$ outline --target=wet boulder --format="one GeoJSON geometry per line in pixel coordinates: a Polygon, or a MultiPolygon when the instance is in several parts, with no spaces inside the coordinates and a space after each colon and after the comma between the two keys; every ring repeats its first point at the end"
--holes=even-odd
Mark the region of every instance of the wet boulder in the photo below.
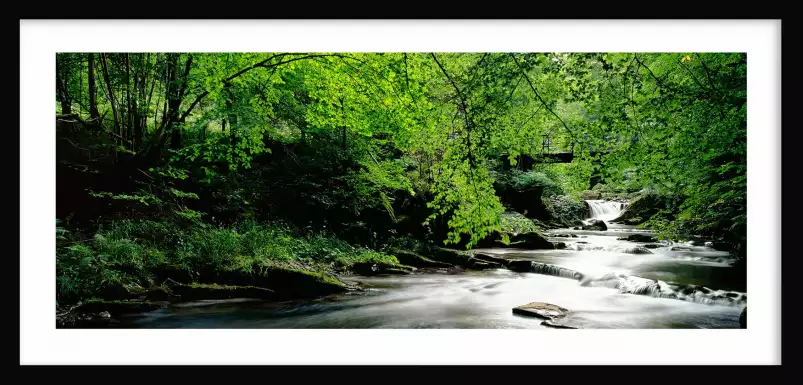
{"type": "Polygon", "coordinates": [[[687,247],[674,246],[670,248],[670,251],[691,251],[691,248],[687,247]]]}
{"type": "Polygon", "coordinates": [[[552,304],[541,302],[533,302],[513,308],[513,313],[519,315],[534,317],[550,320],[556,318],[562,317],[569,313],[569,310],[552,304]]]}
{"type": "Polygon", "coordinates": [[[475,258],[471,258],[466,265],[467,268],[480,270],[485,269],[501,268],[502,266],[501,264],[493,262],[488,262],[475,258]]]}
{"type": "Polygon", "coordinates": [[[607,226],[604,221],[597,219],[591,219],[587,225],[583,226],[583,230],[588,230],[607,231],[607,226]]]}
{"type": "Polygon", "coordinates": [[[656,237],[648,235],[642,234],[634,234],[627,237],[622,238],[618,238],[618,240],[625,240],[633,242],[648,243],[656,242],[658,240],[656,237]]]}
{"type": "Polygon", "coordinates": [[[531,232],[527,233],[521,233],[510,237],[510,242],[507,247],[526,249],[554,249],[555,247],[553,243],[549,241],[542,235],[536,232],[531,232]]]}
{"type": "Polygon", "coordinates": [[[532,260],[508,260],[507,268],[513,271],[518,272],[530,272],[532,269],[532,260]]]}
{"type": "Polygon", "coordinates": [[[558,242],[554,244],[555,249],[566,249],[567,247],[566,243],[562,242],[558,242]]]}
{"type": "Polygon", "coordinates": [[[642,246],[646,248],[649,249],[654,249],[662,247],[664,245],[652,243],[650,244],[646,244],[642,246]]]}
{"type": "Polygon", "coordinates": [[[652,254],[652,252],[648,249],[644,247],[634,247],[636,248],[631,248],[626,250],[625,252],[629,254],[652,254]]]}

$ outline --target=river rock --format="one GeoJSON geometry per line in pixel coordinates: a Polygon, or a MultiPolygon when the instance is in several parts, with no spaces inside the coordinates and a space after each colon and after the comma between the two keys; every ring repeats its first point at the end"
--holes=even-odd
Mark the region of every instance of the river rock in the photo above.
{"type": "Polygon", "coordinates": [[[532,260],[508,260],[507,268],[513,271],[518,272],[530,272],[532,268],[532,260]]]}
{"type": "Polygon", "coordinates": [[[597,219],[591,219],[588,225],[583,226],[584,231],[585,230],[592,230],[605,231],[607,230],[607,226],[604,221],[597,219]]]}
{"type": "Polygon", "coordinates": [[[664,245],[652,243],[650,244],[646,244],[642,246],[649,249],[654,249],[662,247],[664,245]]]}
{"type": "Polygon", "coordinates": [[[461,266],[465,265],[472,256],[471,252],[439,247],[432,247],[426,255],[430,259],[451,264],[454,265],[461,266]]]}
{"type": "Polygon", "coordinates": [[[642,247],[636,247],[626,250],[625,252],[629,254],[652,254],[652,252],[646,248],[642,247]]]}
{"type": "Polygon", "coordinates": [[[416,269],[413,267],[399,264],[387,263],[360,262],[352,265],[351,270],[361,275],[365,275],[369,276],[374,275],[399,274],[409,274],[416,269]]]}
{"type": "Polygon", "coordinates": [[[276,296],[274,291],[269,289],[259,287],[247,286],[233,286],[213,284],[184,284],[176,283],[171,286],[171,290],[180,297],[182,301],[189,301],[213,299],[247,298],[264,299],[274,299],[276,296]]]}
{"type": "Polygon", "coordinates": [[[488,262],[475,258],[471,258],[467,264],[466,267],[473,269],[483,269],[500,268],[503,266],[499,263],[493,262],[488,262]]]}
{"type": "Polygon", "coordinates": [[[554,244],[546,239],[545,237],[538,233],[534,232],[530,232],[528,233],[521,233],[510,237],[510,243],[507,247],[526,249],[553,249],[555,248],[554,244]]]}
{"type": "Polygon", "coordinates": [[[495,256],[485,253],[476,253],[475,255],[474,253],[474,258],[482,261],[494,263],[501,265],[506,265],[508,264],[508,260],[504,258],[495,256]]]}
{"type": "Polygon", "coordinates": [[[740,328],[745,329],[747,328],[746,307],[745,307],[743,311],[741,313],[739,319],[740,328]]]}
{"type": "Polygon", "coordinates": [[[691,248],[687,247],[684,247],[674,246],[670,248],[670,251],[691,251],[691,248]]]}
{"type": "Polygon", "coordinates": [[[569,310],[555,305],[542,302],[534,302],[513,308],[513,313],[520,315],[537,317],[549,320],[558,317],[562,317],[569,313],[569,310]]]}
{"type": "Polygon", "coordinates": [[[435,261],[417,254],[411,251],[395,249],[390,251],[397,259],[401,263],[405,265],[416,267],[443,268],[448,268],[454,265],[445,262],[435,261]]]}
{"type": "Polygon", "coordinates": [[[554,244],[554,248],[557,249],[566,249],[567,247],[566,243],[562,242],[558,242],[554,244]]]}
{"type": "Polygon", "coordinates": [[[649,243],[656,242],[657,238],[653,236],[642,234],[634,234],[627,237],[621,238],[617,238],[617,240],[625,240],[633,242],[640,242],[649,243]]]}
{"type": "Polygon", "coordinates": [[[572,234],[574,233],[570,234],[569,233],[570,237],[574,238],[578,238],[578,235],[576,234],[572,234]]]}
{"type": "MultiPolygon", "coordinates": [[[[251,286],[269,289],[274,291],[278,298],[309,298],[341,293],[351,290],[350,287],[335,277],[322,273],[277,265],[267,266],[257,266],[248,271],[239,270],[206,272],[200,275],[201,279],[196,283],[225,285],[232,286],[251,286]]],[[[377,270],[373,270],[374,263],[363,262],[351,266],[353,271],[358,273],[362,272],[371,275],[378,274],[379,264],[377,270]]],[[[391,265],[400,269],[411,270],[410,266],[396,265],[391,265]]],[[[392,266],[381,264],[389,268],[392,266]]]]}
{"type": "Polygon", "coordinates": [[[600,191],[590,190],[586,190],[581,193],[582,200],[597,200],[601,199],[601,193],[600,191]]]}

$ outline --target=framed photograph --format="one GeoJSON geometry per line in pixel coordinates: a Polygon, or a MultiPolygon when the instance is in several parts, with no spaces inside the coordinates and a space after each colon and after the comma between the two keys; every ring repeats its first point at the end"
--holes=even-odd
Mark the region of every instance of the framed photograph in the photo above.
{"type": "Polygon", "coordinates": [[[69,21],[21,20],[21,363],[339,364],[780,364],[780,21],[686,20],[682,21],[426,20],[69,21]],[[152,350],[156,341],[170,350],[152,350]]]}

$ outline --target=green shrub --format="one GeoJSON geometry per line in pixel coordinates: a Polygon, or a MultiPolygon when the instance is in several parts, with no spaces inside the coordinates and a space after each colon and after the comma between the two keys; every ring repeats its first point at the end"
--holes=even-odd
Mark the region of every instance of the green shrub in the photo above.
{"type": "Polygon", "coordinates": [[[540,228],[530,219],[516,212],[506,212],[500,216],[501,224],[501,231],[508,233],[517,233],[540,232],[540,228]]]}

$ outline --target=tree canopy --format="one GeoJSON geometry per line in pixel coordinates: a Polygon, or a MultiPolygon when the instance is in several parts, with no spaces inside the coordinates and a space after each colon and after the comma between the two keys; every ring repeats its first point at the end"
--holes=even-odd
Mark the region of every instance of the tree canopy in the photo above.
{"type": "Polygon", "coordinates": [[[281,186],[294,186],[294,191],[322,191],[304,198],[318,201],[322,207],[348,211],[358,218],[366,209],[379,208],[397,222],[402,199],[424,199],[427,223],[445,223],[448,230],[440,241],[474,244],[501,228],[504,206],[494,187],[494,161],[502,159],[515,166],[522,156],[538,157],[548,137],[550,151],[573,152],[571,164],[537,164],[537,168],[568,193],[577,194],[592,187],[589,180],[596,175],[608,186],[647,190],[672,197],[672,203],[648,224],[667,233],[735,234],[742,242],[746,234],[746,55],[741,53],[394,53],[63,53],[57,54],[56,109],[60,122],[84,122],[95,131],[83,136],[68,136],[60,131],[60,167],[82,176],[84,182],[65,182],[58,207],[60,218],[75,215],[94,220],[99,216],[171,216],[179,220],[214,221],[222,217],[217,206],[231,204],[241,216],[281,204],[281,186]],[[313,178],[300,166],[290,177],[277,171],[285,163],[266,164],[279,156],[298,167],[297,146],[315,147],[313,155],[330,173],[326,180],[313,178]],[[87,202],[102,202],[95,211],[78,207],[87,202]],[[275,191],[268,200],[262,191],[275,191]]]}

